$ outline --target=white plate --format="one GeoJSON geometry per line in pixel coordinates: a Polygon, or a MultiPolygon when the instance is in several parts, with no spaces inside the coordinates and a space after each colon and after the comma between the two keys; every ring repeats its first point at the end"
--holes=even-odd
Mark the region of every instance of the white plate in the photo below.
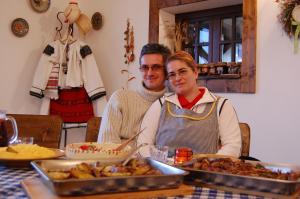
{"type": "Polygon", "coordinates": [[[86,143],[74,143],[67,145],[65,153],[66,153],[66,157],[70,159],[87,160],[87,159],[94,160],[99,160],[100,162],[107,163],[117,163],[121,162],[126,159],[132,150],[132,149],[129,145],[124,148],[123,150],[119,151],[117,151],[113,150],[121,144],[109,143],[84,142],[86,143]]]}

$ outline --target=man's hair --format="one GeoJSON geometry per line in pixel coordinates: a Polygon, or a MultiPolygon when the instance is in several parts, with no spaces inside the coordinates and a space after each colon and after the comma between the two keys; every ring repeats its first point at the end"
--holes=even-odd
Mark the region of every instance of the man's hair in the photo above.
{"type": "Polygon", "coordinates": [[[162,55],[164,64],[164,66],[167,59],[171,54],[171,52],[169,48],[161,44],[155,43],[150,43],[145,45],[142,48],[139,59],[139,64],[141,64],[141,60],[142,56],[146,55],[147,54],[158,54],[162,55]]]}

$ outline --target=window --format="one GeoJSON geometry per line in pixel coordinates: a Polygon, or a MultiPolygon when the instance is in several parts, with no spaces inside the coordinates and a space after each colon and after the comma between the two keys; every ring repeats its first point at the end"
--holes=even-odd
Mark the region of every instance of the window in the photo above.
{"type": "Polygon", "coordinates": [[[242,62],[242,33],[243,28],[242,5],[235,6],[232,6],[200,11],[191,13],[178,14],[175,16],[177,21],[184,21],[188,24],[187,37],[184,42],[184,50],[192,54],[197,63],[202,64],[222,62],[242,62]]]}
{"type": "MultiPolygon", "coordinates": [[[[240,69],[240,78],[234,79],[203,79],[198,80],[199,85],[205,86],[210,90],[214,92],[237,93],[255,93],[256,87],[256,37],[257,25],[256,27],[257,19],[257,0],[241,0],[243,5],[242,12],[243,10],[242,45],[242,63],[240,69]]],[[[213,4],[217,1],[215,0],[183,0],[179,1],[169,0],[149,0],[149,9],[150,13],[149,20],[149,42],[159,42],[159,13],[160,9],[170,9],[167,11],[171,14],[177,15],[182,12],[174,10],[174,8],[180,8],[183,6],[188,5],[195,10],[204,3],[213,4]]],[[[225,3],[230,1],[221,1],[225,3]]],[[[241,49],[241,46],[238,47],[241,49]]],[[[241,53],[241,50],[238,51],[241,53]]]]}

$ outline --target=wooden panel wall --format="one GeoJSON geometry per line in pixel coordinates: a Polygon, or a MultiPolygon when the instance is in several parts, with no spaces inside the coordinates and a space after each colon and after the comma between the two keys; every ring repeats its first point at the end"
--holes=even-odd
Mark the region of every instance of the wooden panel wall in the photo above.
{"type": "Polygon", "coordinates": [[[257,22],[257,11],[256,13],[257,1],[255,0],[244,0],[243,3],[243,36],[242,43],[243,51],[242,74],[241,91],[253,93],[255,92],[256,84],[256,34],[257,30],[256,26],[257,22]]]}
{"type": "MultiPolygon", "coordinates": [[[[206,86],[209,89],[214,92],[242,93],[255,93],[256,86],[255,81],[256,83],[256,26],[257,14],[256,10],[257,4],[257,0],[243,0],[243,36],[242,40],[243,50],[243,59],[241,71],[241,79],[222,79],[200,80],[198,81],[200,85],[206,86]]],[[[150,0],[149,32],[149,42],[158,42],[159,28],[159,9],[164,8],[186,4],[198,2],[207,0],[150,0]]]]}

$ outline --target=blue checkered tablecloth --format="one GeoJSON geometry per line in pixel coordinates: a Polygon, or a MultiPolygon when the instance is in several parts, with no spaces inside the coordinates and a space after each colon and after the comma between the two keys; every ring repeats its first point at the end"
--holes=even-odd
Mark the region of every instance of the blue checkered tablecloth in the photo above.
{"type": "Polygon", "coordinates": [[[35,177],[39,175],[36,172],[29,168],[9,168],[5,166],[0,165],[0,199],[19,199],[28,198],[20,183],[21,181],[22,180],[28,177],[35,177]]]}
{"type": "Polygon", "coordinates": [[[200,187],[195,187],[195,191],[194,191],[193,195],[184,195],[172,197],[168,197],[167,199],[209,199],[268,199],[261,196],[255,196],[244,194],[235,194],[231,192],[227,192],[223,191],[200,187]]]}
{"type": "MultiPolygon", "coordinates": [[[[1,165],[0,166],[0,199],[23,199],[28,198],[20,183],[24,179],[30,177],[36,177],[39,175],[35,171],[29,168],[11,168],[1,165]]],[[[211,189],[198,187],[195,187],[195,192],[191,195],[184,195],[173,197],[168,197],[168,199],[178,198],[193,199],[201,198],[214,199],[263,199],[263,197],[246,195],[247,194],[234,194],[234,193],[211,189]]]]}

